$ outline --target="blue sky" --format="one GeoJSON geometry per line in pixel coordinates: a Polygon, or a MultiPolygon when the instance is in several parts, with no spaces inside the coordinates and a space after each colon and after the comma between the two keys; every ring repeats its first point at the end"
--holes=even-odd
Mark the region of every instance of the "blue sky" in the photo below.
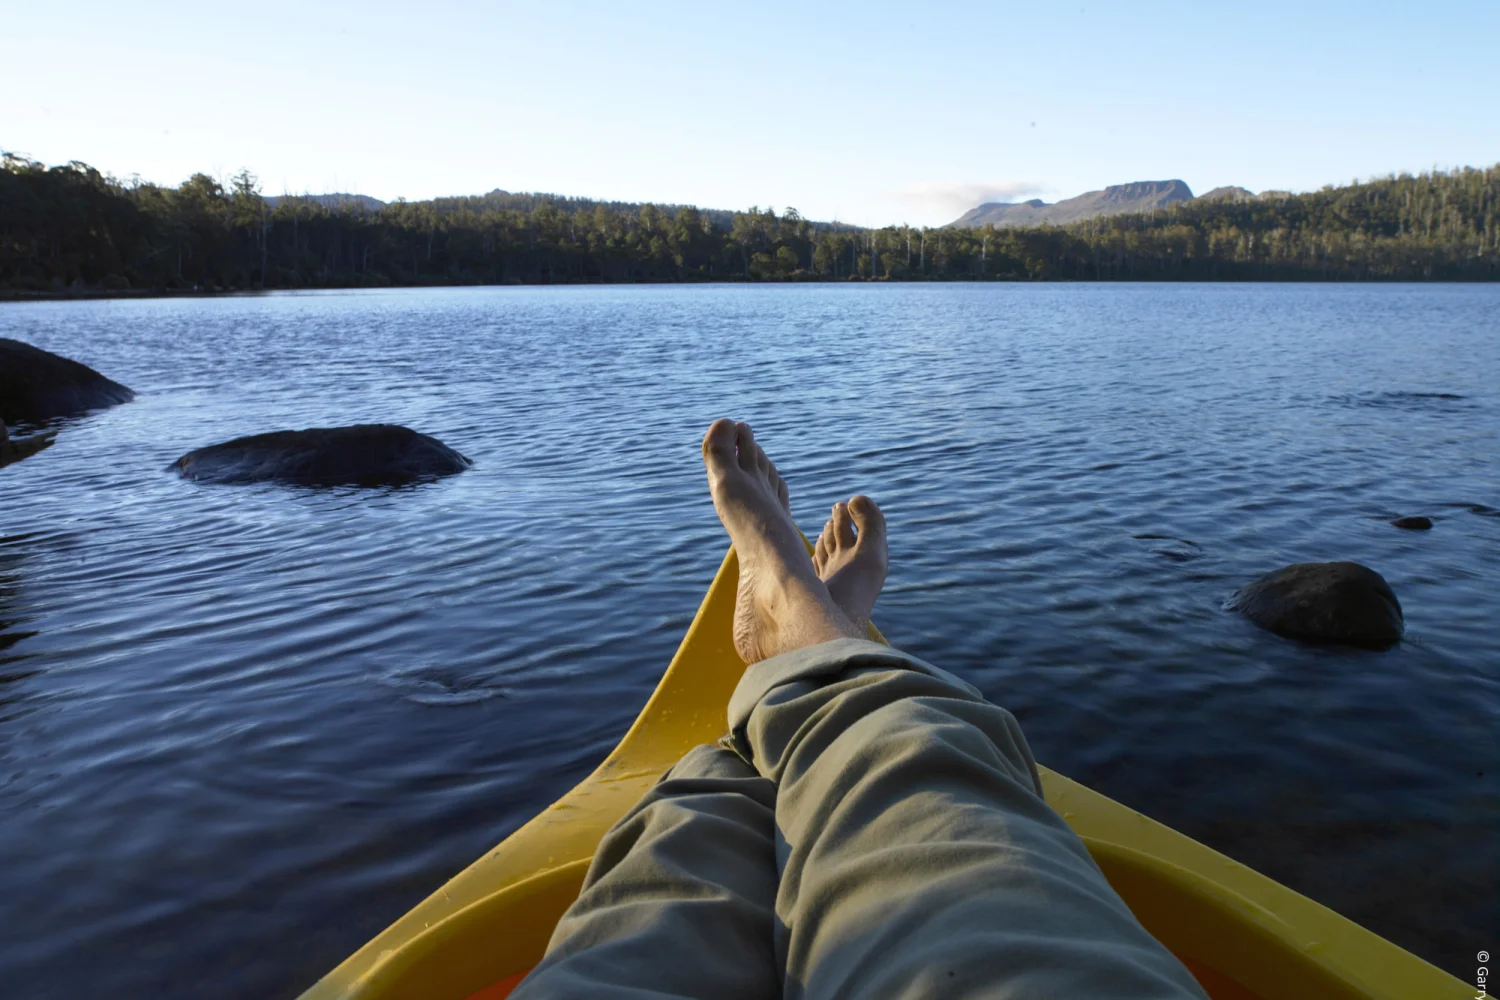
{"type": "Polygon", "coordinates": [[[754,204],[864,224],[943,224],[977,201],[1067,197],[1114,182],[1181,177],[1199,192],[1222,184],[1303,190],[1391,172],[1500,162],[1500,3],[1229,3],[659,4],[279,2],[233,5],[77,1],[66,5],[6,2],[0,44],[7,81],[0,107],[0,148],[52,163],[77,158],[117,175],[175,184],[197,170],[225,176],[248,166],[268,193],[356,191],[386,199],[520,189],[737,209],[754,204]]]}

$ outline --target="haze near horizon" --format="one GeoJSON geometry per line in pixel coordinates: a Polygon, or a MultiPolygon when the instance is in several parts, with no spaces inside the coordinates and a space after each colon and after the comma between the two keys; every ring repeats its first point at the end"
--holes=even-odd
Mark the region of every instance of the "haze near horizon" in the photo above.
{"type": "Polygon", "coordinates": [[[1468,0],[1438,19],[1395,4],[1274,4],[1248,8],[1078,3],[1047,9],[960,3],[931,14],[892,4],[808,12],[787,4],[711,11],[674,3],[642,14],[590,3],[560,10],[460,2],[429,4],[421,13],[336,0],[312,9],[276,0],[255,10],[164,3],[128,8],[83,0],[65,21],[37,5],[11,11],[0,54],[20,84],[0,113],[0,148],[50,163],[81,160],[109,173],[173,185],[197,171],[223,176],[248,167],[268,194],[354,192],[390,201],[508,190],[733,209],[765,205],[863,225],[945,224],[982,202],[1067,198],[1114,183],[1181,178],[1198,194],[1223,185],[1300,191],[1388,173],[1500,162],[1499,76],[1484,40],[1500,36],[1500,6],[1468,0]]]}

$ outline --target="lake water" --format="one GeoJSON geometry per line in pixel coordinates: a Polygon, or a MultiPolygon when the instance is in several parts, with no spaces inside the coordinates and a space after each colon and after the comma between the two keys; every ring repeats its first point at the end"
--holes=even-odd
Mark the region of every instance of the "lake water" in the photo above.
{"type": "Polygon", "coordinates": [[[893,642],[964,676],[1018,715],[1040,760],[1328,904],[1465,979],[1496,928],[1500,648],[1500,286],[822,285],[422,290],[0,305],[0,333],[82,360],[139,391],[137,402],[66,423],[52,448],[0,472],[0,979],[12,996],[291,997],[590,771],[624,731],[673,653],[727,545],[709,503],[697,452],[703,427],[720,414],[749,420],[791,484],[794,515],[812,535],[834,501],[864,490],[883,503],[892,527],[892,575],[874,617],[893,642]],[[434,484],[384,491],[203,486],[164,471],[180,453],[235,436],[276,429],[380,421],[429,432],[476,460],[472,471],[434,484]],[[1286,562],[1353,558],[1384,573],[1406,607],[1407,639],[1387,653],[1305,648],[1260,631],[1220,607],[1237,586],[1286,562]],[[1432,516],[1431,532],[1404,532],[1385,522],[1406,513],[1432,516]]]}

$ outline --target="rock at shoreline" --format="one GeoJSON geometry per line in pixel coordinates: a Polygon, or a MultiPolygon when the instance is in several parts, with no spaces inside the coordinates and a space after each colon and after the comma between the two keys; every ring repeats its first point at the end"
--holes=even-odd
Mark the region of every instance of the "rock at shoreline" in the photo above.
{"type": "Polygon", "coordinates": [[[1310,642],[1338,643],[1376,650],[1388,649],[1399,641],[1405,625],[1400,604],[1387,582],[1375,571],[1354,562],[1298,563],[1266,575],[1238,591],[1226,605],[1262,627],[1284,637],[1310,642]]]}
{"type": "Polygon", "coordinates": [[[373,424],[275,432],[245,437],[194,451],[180,458],[169,467],[187,479],[218,483],[276,482],[312,486],[358,485],[363,486],[399,485],[461,472],[473,465],[469,459],[434,438],[397,425],[373,424]]]}
{"type": "Polygon", "coordinates": [[[130,401],[134,396],[132,390],[109,379],[85,365],[12,339],[0,338],[0,420],[12,423],[39,423],[57,417],[69,416],[130,401]]]}
{"type": "Polygon", "coordinates": [[[1425,516],[1403,516],[1388,522],[1393,526],[1409,530],[1427,530],[1432,528],[1433,522],[1425,516]]]}

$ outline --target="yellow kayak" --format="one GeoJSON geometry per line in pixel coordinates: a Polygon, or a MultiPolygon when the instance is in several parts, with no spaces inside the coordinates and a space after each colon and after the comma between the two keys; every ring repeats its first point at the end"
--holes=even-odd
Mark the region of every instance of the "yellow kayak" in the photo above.
{"type": "MultiPolygon", "coordinates": [[[[715,742],[724,732],[728,701],[744,668],[730,636],[738,569],[732,549],[723,562],[686,636],[649,701],[619,744],[594,773],[331,971],[303,995],[303,1000],[488,1000],[504,998],[543,955],[554,925],[576,896],[600,838],[670,766],[695,745],[715,742]]],[[[1473,997],[1472,987],[1330,910],[1213,850],[1052,771],[1041,769],[1047,800],[1078,833],[1109,880],[1144,925],[1185,963],[1215,1000],[1300,998],[1390,1000],[1441,1000],[1473,997]]]]}

